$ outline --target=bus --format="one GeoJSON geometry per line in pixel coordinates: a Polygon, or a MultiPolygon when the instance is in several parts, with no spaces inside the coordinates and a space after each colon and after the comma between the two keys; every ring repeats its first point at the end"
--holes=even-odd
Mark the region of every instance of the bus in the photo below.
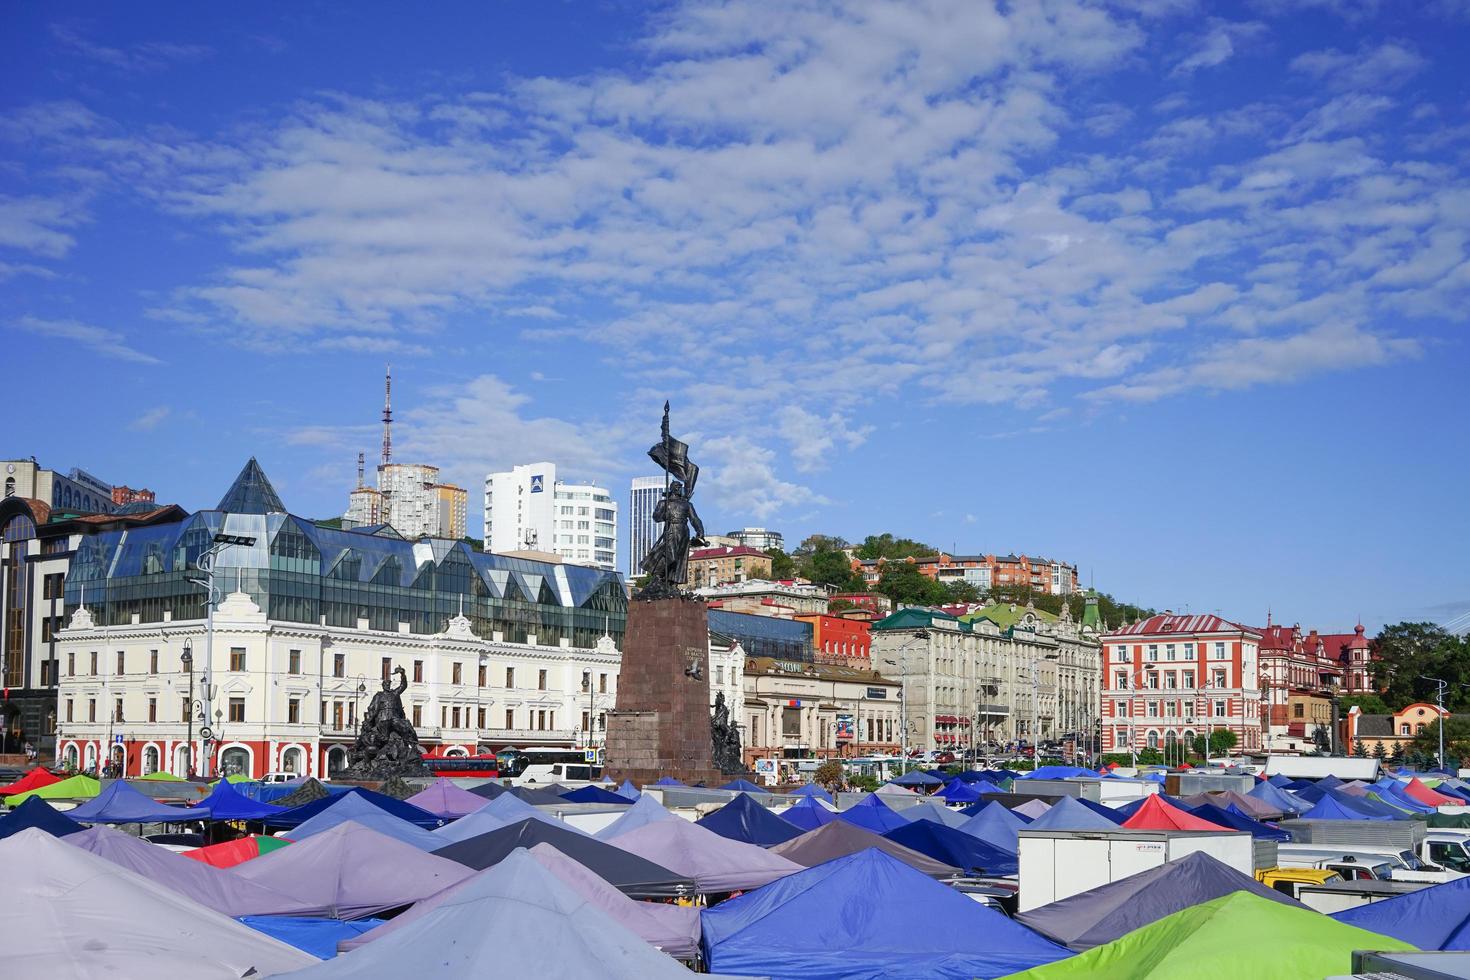
{"type": "Polygon", "coordinates": [[[423,760],[426,766],[435,776],[450,777],[478,777],[497,778],[499,773],[497,756],[456,757],[452,756],[442,757],[427,757],[423,760]]]}
{"type": "Polygon", "coordinates": [[[597,760],[597,751],[556,747],[533,747],[519,748],[510,745],[496,753],[496,761],[500,776],[516,785],[544,783],[589,782],[600,779],[602,770],[598,762],[589,762],[589,758],[597,760]]]}

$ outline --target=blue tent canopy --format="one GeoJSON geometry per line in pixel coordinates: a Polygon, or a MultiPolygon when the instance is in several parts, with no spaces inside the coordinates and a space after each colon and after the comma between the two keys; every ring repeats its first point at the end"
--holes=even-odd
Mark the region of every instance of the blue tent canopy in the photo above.
{"type": "Polygon", "coordinates": [[[1078,767],[1058,765],[1042,766],[1028,773],[1021,774],[1018,778],[1023,779],[1059,779],[1077,777],[1087,777],[1098,778],[1098,773],[1092,770],[1078,767]]]}
{"type": "Polygon", "coordinates": [[[1328,789],[1308,784],[1298,788],[1294,788],[1290,790],[1294,795],[1305,803],[1314,805],[1328,795],[1328,789]]]}
{"type": "Polygon", "coordinates": [[[808,783],[794,790],[791,795],[807,797],[814,797],[824,800],[829,803],[835,803],[834,799],[827,790],[816,784],[812,783],[808,783]]]}
{"type": "Polygon", "coordinates": [[[313,779],[300,779],[282,783],[243,782],[231,784],[233,789],[241,795],[258,802],[273,803],[298,791],[309,781],[314,782],[331,795],[339,795],[354,787],[326,783],[313,779]]]}
{"type": "Polygon", "coordinates": [[[386,811],[367,798],[352,793],[322,801],[331,803],[314,816],[290,829],[286,835],[292,840],[301,841],[349,821],[428,852],[445,846],[445,840],[427,830],[406,821],[386,811]]]}
{"type": "Polygon", "coordinates": [[[1410,819],[1414,817],[1414,813],[1394,800],[1377,796],[1376,791],[1369,789],[1365,796],[1357,796],[1341,791],[1330,791],[1329,795],[1350,808],[1372,815],[1384,816],[1395,820],[1410,819]]]}
{"type": "Polygon", "coordinates": [[[891,809],[876,795],[870,794],[851,807],[838,813],[836,818],[881,835],[910,823],[891,809]]]}
{"type": "Polygon", "coordinates": [[[1102,816],[1116,824],[1120,824],[1127,819],[1118,809],[1099,803],[1079,797],[1075,800],[1084,807],[1102,816]]]}
{"type": "Polygon", "coordinates": [[[701,913],[703,955],[712,972],[832,980],[841,978],[891,976],[950,978],[997,978],[1068,956],[1066,950],[876,849],[870,848],[793,874],[701,913]]]}
{"type": "Polygon", "coordinates": [[[747,794],[742,793],[718,810],[696,821],[697,825],[729,839],[762,847],[769,847],[797,837],[803,832],[774,813],[747,794]]]}
{"type": "Polygon", "coordinates": [[[1037,830],[1076,831],[1109,831],[1118,829],[1118,825],[1108,818],[1081,805],[1074,797],[1061,797],[1053,806],[1029,825],[1026,829],[1037,830]]]}
{"type": "Polygon", "coordinates": [[[87,823],[133,823],[180,822],[209,819],[211,815],[207,805],[188,808],[165,805],[143,794],[119,779],[101,791],[99,795],[68,812],[68,817],[76,821],[87,823]]]}
{"type": "Polygon", "coordinates": [[[385,919],[369,918],[346,921],[336,919],[286,916],[243,916],[237,920],[254,929],[324,960],[337,956],[338,941],[354,938],[382,924],[385,919]]]}
{"type": "MultiPolygon", "coordinates": [[[[595,836],[600,840],[608,841],[624,833],[630,832],[650,823],[663,820],[682,819],[669,811],[651,795],[642,795],[609,824],[596,832],[595,836]]],[[[555,818],[544,814],[529,805],[521,804],[526,809],[521,818],[530,817],[542,819],[567,826],[555,818]]],[[[440,831],[435,836],[450,837],[455,840],[464,839],[468,834],[440,831]]],[[[521,802],[510,797],[516,804],[521,802]]]]}
{"type": "Polygon", "coordinates": [[[1281,842],[1289,842],[1292,836],[1287,832],[1257,821],[1245,814],[1233,803],[1223,809],[1214,804],[1206,803],[1196,807],[1191,811],[1193,815],[1223,827],[1247,832],[1256,838],[1281,842]]]}
{"type": "Polygon", "coordinates": [[[980,800],[983,795],[976,789],[956,777],[935,794],[951,803],[971,803],[980,800]]]}
{"type": "Polygon", "coordinates": [[[635,801],[641,797],[641,793],[634,784],[627,778],[617,787],[615,791],[618,795],[622,796],[630,802],[635,801]]]}
{"type": "Polygon", "coordinates": [[[1381,780],[1373,788],[1386,802],[1414,813],[1435,813],[1438,807],[1423,803],[1415,799],[1406,792],[1402,784],[1392,780],[1381,780]]]}
{"type": "Polygon", "coordinates": [[[1336,788],[1342,785],[1344,781],[1330,774],[1316,781],[1316,787],[1323,789],[1331,789],[1336,788]]]}
{"type": "Polygon", "coordinates": [[[632,801],[627,798],[618,794],[596,786],[589,785],[561,794],[561,799],[575,803],[607,803],[623,805],[627,805],[632,801]]]}
{"type": "Polygon", "coordinates": [[[282,812],[283,808],[247,797],[238,792],[228,780],[220,780],[213,788],[209,796],[202,800],[199,805],[208,808],[212,820],[229,820],[258,821],[282,812]]]}
{"type": "Polygon", "coordinates": [[[654,786],[672,786],[681,787],[687,785],[670,776],[663,776],[653,783],[654,786]]]}
{"type": "Polygon", "coordinates": [[[932,821],[920,820],[883,835],[888,839],[972,874],[1011,875],[1018,873],[1017,854],[993,846],[973,836],[932,821]]]}
{"type": "Polygon", "coordinates": [[[84,830],[83,826],[56,810],[39,797],[31,796],[0,819],[0,840],[25,829],[38,828],[57,838],[84,830]]]}
{"type": "Polygon", "coordinates": [[[837,815],[823,806],[812,797],[800,801],[777,816],[803,832],[811,830],[837,819],[837,815]]]}
{"type": "Polygon", "coordinates": [[[888,781],[893,784],[906,787],[930,787],[943,785],[944,781],[934,776],[919,770],[913,770],[888,781]]]}
{"type": "Polygon", "coordinates": [[[1385,816],[1367,813],[1359,809],[1350,807],[1340,800],[1330,795],[1324,795],[1313,807],[1301,815],[1302,820],[1336,820],[1379,821],[1393,819],[1385,816]]]}
{"type": "Polygon", "coordinates": [[[443,823],[438,817],[418,807],[382,794],[373,792],[359,787],[353,787],[345,793],[317,800],[298,807],[281,810],[263,821],[269,825],[288,828],[294,827],[308,820],[349,796],[360,797],[378,808],[417,826],[432,829],[443,823]]]}
{"type": "Polygon", "coordinates": [[[1331,914],[1338,921],[1402,940],[1424,950],[1470,950],[1470,876],[1381,901],[1331,914]]]}
{"type": "Polygon", "coordinates": [[[995,847],[1014,853],[1018,851],[1018,830],[1027,825],[1026,818],[1009,810],[997,801],[991,801],[958,828],[961,832],[969,834],[995,847]]]}
{"type": "Polygon", "coordinates": [[[734,780],[718,788],[725,790],[731,790],[744,792],[769,793],[769,790],[742,778],[734,780]]]}
{"type": "Polygon", "coordinates": [[[1280,789],[1289,787],[1293,780],[1286,776],[1278,773],[1267,778],[1265,782],[1276,788],[1280,789]]]}
{"type": "Polygon", "coordinates": [[[1245,794],[1266,804],[1282,812],[1288,814],[1301,812],[1304,808],[1302,803],[1270,780],[1259,782],[1245,794]]]}

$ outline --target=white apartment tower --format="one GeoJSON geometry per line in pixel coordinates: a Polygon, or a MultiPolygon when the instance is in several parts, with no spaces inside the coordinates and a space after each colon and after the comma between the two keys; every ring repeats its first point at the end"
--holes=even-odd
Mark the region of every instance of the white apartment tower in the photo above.
{"type": "Polygon", "coordinates": [[[589,484],[565,483],[558,479],[555,463],[544,462],[518,466],[506,472],[488,474],[485,480],[484,505],[484,546],[487,551],[497,553],[536,551],[554,553],[569,563],[589,566],[611,571],[616,571],[617,505],[605,488],[589,484]]]}
{"type": "Polygon", "coordinates": [[[641,564],[661,532],[661,523],[654,520],[653,513],[665,489],[665,478],[660,476],[634,478],[631,483],[629,512],[628,516],[629,546],[626,572],[629,578],[635,578],[643,574],[641,564]]]}

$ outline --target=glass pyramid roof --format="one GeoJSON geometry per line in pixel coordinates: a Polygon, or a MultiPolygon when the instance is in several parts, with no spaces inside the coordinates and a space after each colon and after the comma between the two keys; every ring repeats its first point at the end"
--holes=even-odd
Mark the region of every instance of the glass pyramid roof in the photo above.
{"type": "Polygon", "coordinates": [[[251,457],[220,502],[215,510],[237,514],[255,514],[286,513],[285,506],[254,457],[251,457]]]}

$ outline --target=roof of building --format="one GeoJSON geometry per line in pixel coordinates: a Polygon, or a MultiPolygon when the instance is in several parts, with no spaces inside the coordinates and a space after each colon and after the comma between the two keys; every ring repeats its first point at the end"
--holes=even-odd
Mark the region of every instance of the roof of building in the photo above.
{"type": "Polygon", "coordinates": [[[941,611],[926,608],[908,607],[899,610],[871,625],[872,631],[889,630],[911,630],[931,626],[938,622],[954,623],[961,631],[971,631],[971,624],[941,611]]]}
{"type": "Polygon", "coordinates": [[[1216,633],[1244,633],[1259,637],[1260,633],[1256,629],[1226,620],[1214,614],[1184,615],[1163,613],[1113,631],[1108,636],[1216,633]]]}
{"type": "Polygon", "coordinates": [[[812,638],[812,626],[809,622],[736,612],[711,608],[708,613],[708,627],[711,632],[734,638],[751,636],[810,643],[812,638]]]}
{"type": "Polygon", "coordinates": [[[697,549],[690,552],[689,560],[694,561],[749,556],[769,559],[769,555],[758,549],[742,545],[733,546],[697,549]]]}
{"type": "MultiPolygon", "coordinates": [[[[747,657],[745,665],[745,675],[779,675],[816,677],[821,680],[873,684],[898,687],[900,681],[883,677],[878,671],[830,664],[815,663],[792,664],[791,661],[768,657],[747,657]],[[793,672],[781,665],[799,666],[799,670],[793,672]]],[[[747,698],[745,703],[750,705],[751,699],[747,698]]]]}
{"type": "Polygon", "coordinates": [[[1354,735],[1362,737],[1388,737],[1394,735],[1393,720],[1393,715],[1369,714],[1358,714],[1354,729],[1354,735]]]}
{"type": "Polygon", "coordinates": [[[1060,617],[1054,614],[1026,606],[1020,606],[1014,603],[994,603],[977,609],[959,619],[963,622],[973,623],[977,619],[987,619],[1003,630],[1012,628],[1022,621],[1028,613],[1045,623],[1056,623],[1060,617]]]}
{"type": "Polygon", "coordinates": [[[286,507],[254,457],[251,457],[217,506],[216,510],[242,514],[259,514],[286,513],[286,507]]]}

